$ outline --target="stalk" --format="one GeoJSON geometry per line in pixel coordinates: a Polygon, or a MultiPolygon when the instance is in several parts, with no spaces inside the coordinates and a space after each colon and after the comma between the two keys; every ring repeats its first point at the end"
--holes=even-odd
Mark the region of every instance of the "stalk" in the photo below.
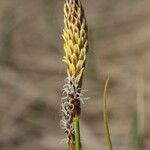
{"type": "Polygon", "coordinates": [[[104,125],[106,134],[106,138],[108,146],[109,146],[109,150],[113,150],[111,139],[110,134],[108,122],[108,118],[107,107],[107,89],[109,81],[109,77],[108,77],[105,83],[103,100],[104,104],[103,103],[104,112],[103,116],[104,114],[104,125]]]}
{"type": "Polygon", "coordinates": [[[77,116],[78,117],[74,117],[73,122],[74,129],[75,133],[75,150],[80,150],[81,149],[81,145],[80,141],[81,143],[80,138],[80,130],[79,121],[79,117],[77,116]]]}

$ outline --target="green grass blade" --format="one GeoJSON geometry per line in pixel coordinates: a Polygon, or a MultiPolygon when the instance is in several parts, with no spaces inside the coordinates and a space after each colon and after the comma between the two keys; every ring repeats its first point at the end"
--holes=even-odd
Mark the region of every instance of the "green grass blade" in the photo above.
{"type": "Polygon", "coordinates": [[[77,115],[75,118],[74,116],[73,123],[75,134],[75,150],[80,150],[81,148],[80,134],[80,129],[79,122],[79,118],[77,115]]]}
{"type": "Polygon", "coordinates": [[[132,150],[140,150],[140,143],[139,128],[139,116],[137,111],[136,111],[133,116],[132,128],[131,135],[131,144],[132,150]]]}
{"type": "Polygon", "coordinates": [[[104,113],[103,111],[104,115],[103,113],[104,121],[104,125],[106,134],[106,138],[108,146],[109,146],[109,150],[113,150],[111,139],[110,134],[108,122],[108,118],[107,107],[107,89],[109,81],[109,77],[108,77],[105,83],[103,97],[103,105],[104,113]]]}

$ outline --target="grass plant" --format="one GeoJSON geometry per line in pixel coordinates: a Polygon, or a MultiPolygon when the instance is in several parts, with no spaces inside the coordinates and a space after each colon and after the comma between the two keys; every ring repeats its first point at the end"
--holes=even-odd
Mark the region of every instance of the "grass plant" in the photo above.
{"type": "MultiPolygon", "coordinates": [[[[67,76],[63,88],[62,107],[61,105],[62,110],[62,114],[61,127],[63,128],[66,135],[67,142],[68,144],[69,150],[80,150],[81,148],[80,131],[80,121],[81,105],[87,98],[84,97],[84,90],[82,90],[82,83],[83,75],[85,68],[85,64],[87,56],[88,43],[87,36],[87,26],[83,8],[80,0],[66,0],[64,6],[64,27],[62,36],[64,40],[64,44],[65,56],[64,55],[63,60],[67,65],[67,76]]],[[[103,97],[103,112],[104,126],[106,135],[106,139],[109,150],[113,150],[108,122],[107,103],[107,90],[109,81],[109,77],[108,77],[105,83],[103,97]]],[[[138,110],[135,114],[133,121],[133,129],[132,146],[133,150],[139,150],[139,133],[138,135],[139,127],[139,123],[138,110]]]]}
{"type": "Polygon", "coordinates": [[[104,121],[104,125],[106,134],[106,138],[108,146],[109,146],[109,150],[113,150],[111,139],[109,127],[108,123],[108,119],[107,106],[107,90],[109,81],[109,77],[108,77],[105,84],[104,88],[103,99],[103,104],[104,102],[103,107],[104,111],[103,109],[103,113],[104,117],[103,115],[104,121]]]}
{"type": "Polygon", "coordinates": [[[64,25],[63,34],[65,55],[63,59],[63,60],[67,65],[67,77],[65,80],[65,84],[63,88],[63,93],[64,97],[62,99],[62,116],[61,125],[65,131],[65,132],[67,136],[67,140],[69,147],[70,150],[76,149],[77,150],[81,149],[81,142],[77,140],[81,139],[80,138],[79,125],[79,118],[81,110],[81,102],[83,102],[85,98],[83,96],[84,91],[82,89],[82,82],[83,74],[85,67],[86,56],[88,43],[87,40],[87,31],[86,20],[84,15],[84,11],[82,6],[80,0],[66,0],[64,6],[64,25]]]}

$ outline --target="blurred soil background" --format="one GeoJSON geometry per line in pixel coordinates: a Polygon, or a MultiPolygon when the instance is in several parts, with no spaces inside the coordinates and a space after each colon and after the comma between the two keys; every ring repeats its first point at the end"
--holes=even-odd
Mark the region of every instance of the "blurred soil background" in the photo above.
{"type": "MultiPolygon", "coordinates": [[[[61,92],[66,74],[66,65],[61,61],[64,54],[63,45],[63,41],[61,37],[63,26],[63,6],[64,0],[0,0],[0,150],[67,150],[66,142],[61,142],[65,136],[59,125],[60,119],[61,92]]],[[[150,148],[150,87],[150,0],[82,0],[86,15],[89,28],[89,49],[88,58],[83,87],[89,91],[85,95],[91,97],[82,107],[81,124],[81,130],[83,150],[107,150],[105,135],[103,124],[103,106],[102,97],[104,82],[109,73],[110,76],[109,93],[109,103],[108,107],[109,121],[114,149],[119,150],[125,150],[130,149],[131,133],[134,112],[141,107],[142,124],[140,145],[142,150],[149,150],[150,148]]]]}

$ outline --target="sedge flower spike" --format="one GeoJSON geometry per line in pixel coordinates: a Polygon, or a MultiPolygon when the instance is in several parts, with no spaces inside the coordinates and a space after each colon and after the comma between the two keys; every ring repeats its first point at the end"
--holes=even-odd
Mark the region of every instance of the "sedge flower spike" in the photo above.
{"type": "Polygon", "coordinates": [[[66,63],[68,67],[67,71],[68,77],[76,77],[78,81],[77,81],[79,84],[83,74],[86,57],[87,47],[87,37],[86,20],[85,20],[83,8],[82,8],[80,0],[66,0],[66,2],[64,6],[64,25],[63,35],[62,35],[65,42],[64,47],[66,56],[65,54],[63,61],[66,62],[66,63]]]}
{"type": "Polygon", "coordinates": [[[67,141],[69,145],[74,143],[74,137],[75,139],[73,124],[73,118],[80,115],[81,108],[80,107],[80,102],[83,102],[86,98],[83,97],[84,90],[81,89],[82,85],[83,71],[84,73],[86,57],[88,43],[87,42],[87,31],[86,20],[84,15],[84,11],[81,4],[80,0],[66,0],[64,6],[64,25],[63,34],[65,55],[63,59],[63,60],[67,65],[67,77],[65,80],[65,84],[63,88],[63,93],[64,97],[62,99],[62,116],[61,125],[65,131],[65,132],[67,136],[67,141]]]}

